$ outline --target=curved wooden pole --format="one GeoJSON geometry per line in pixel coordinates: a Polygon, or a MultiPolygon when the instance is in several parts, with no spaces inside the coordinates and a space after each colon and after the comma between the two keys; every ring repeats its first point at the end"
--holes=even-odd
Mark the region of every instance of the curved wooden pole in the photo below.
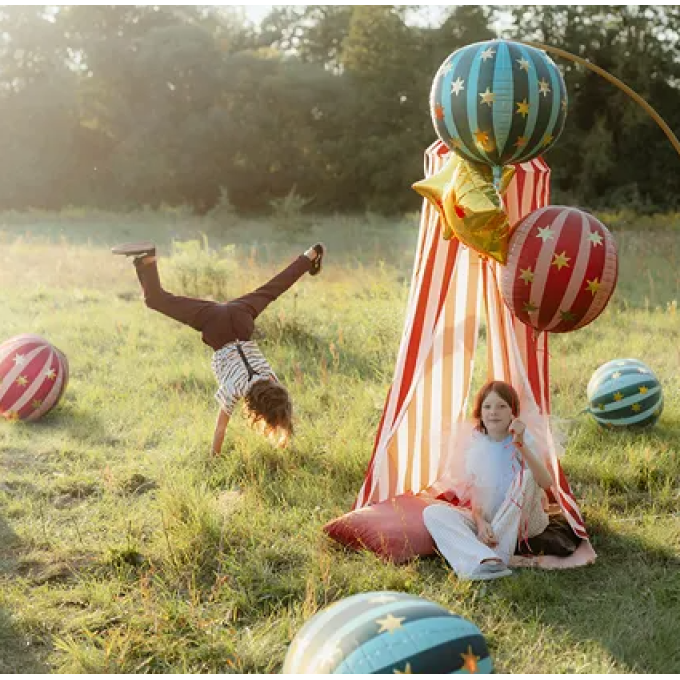
{"type": "Polygon", "coordinates": [[[680,156],[680,142],[670,128],[652,106],[651,106],[639,95],[624,83],[603,69],[582,58],[572,54],[564,50],[534,42],[524,41],[517,41],[523,44],[552,53],[582,65],[600,75],[623,91],[633,99],[652,117],[665,133],[673,146],[680,156]]]}

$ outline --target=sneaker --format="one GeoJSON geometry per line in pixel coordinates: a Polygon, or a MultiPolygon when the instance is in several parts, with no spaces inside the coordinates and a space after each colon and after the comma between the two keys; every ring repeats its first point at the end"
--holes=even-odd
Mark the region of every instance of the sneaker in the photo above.
{"type": "Polygon", "coordinates": [[[110,250],[114,254],[129,256],[134,256],[138,257],[155,255],[156,251],[154,243],[149,242],[137,242],[133,243],[126,243],[115,246],[110,250]]]}
{"type": "Polygon", "coordinates": [[[317,258],[313,261],[312,266],[310,273],[311,276],[315,276],[319,274],[321,270],[323,257],[325,251],[324,247],[320,242],[311,247],[311,249],[315,250],[317,254],[317,258]]]}
{"type": "Polygon", "coordinates": [[[470,573],[466,580],[490,580],[512,575],[512,571],[506,567],[506,565],[502,563],[482,563],[470,573]]]}

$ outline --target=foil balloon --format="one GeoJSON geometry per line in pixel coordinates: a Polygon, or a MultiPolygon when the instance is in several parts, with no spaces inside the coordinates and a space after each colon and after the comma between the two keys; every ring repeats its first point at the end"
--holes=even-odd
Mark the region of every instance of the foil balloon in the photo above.
{"type": "Polygon", "coordinates": [[[495,186],[491,168],[482,164],[469,162],[453,153],[441,171],[412,185],[416,191],[431,202],[438,211],[444,224],[444,239],[449,240],[455,236],[463,243],[485,256],[493,258],[502,264],[506,264],[511,227],[503,205],[502,197],[516,170],[511,167],[504,168],[498,191],[495,186]]]}
{"type": "Polygon", "coordinates": [[[468,45],[455,51],[443,62],[432,83],[430,102],[432,119],[437,135],[452,150],[470,160],[485,163],[493,167],[497,178],[505,165],[524,162],[543,154],[557,141],[564,127],[567,109],[567,95],[565,83],[558,68],[546,53],[533,47],[507,40],[492,40],[468,45]]]}

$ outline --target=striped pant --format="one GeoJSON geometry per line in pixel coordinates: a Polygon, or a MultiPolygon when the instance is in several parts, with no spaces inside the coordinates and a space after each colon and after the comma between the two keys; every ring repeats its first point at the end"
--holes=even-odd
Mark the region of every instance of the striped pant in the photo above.
{"type": "Polygon", "coordinates": [[[423,513],[424,522],[438,549],[459,577],[464,578],[470,576],[483,560],[498,559],[507,565],[517,543],[517,522],[511,521],[508,526],[503,526],[506,520],[502,520],[502,525],[492,522],[492,528],[499,542],[497,546],[493,549],[482,543],[477,537],[475,524],[469,512],[446,504],[435,504],[427,507],[423,513]]]}
{"type": "Polygon", "coordinates": [[[160,280],[156,261],[145,264],[140,260],[135,261],[137,275],[144,292],[145,305],[150,308],[202,332],[202,341],[216,351],[230,342],[238,340],[250,340],[254,329],[254,321],[260,313],[311,269],[312,261],[302,254],[287,267],[265,284],[254,291],[237,299],[224,303],[175,295],[163,289],[160,280]]]}

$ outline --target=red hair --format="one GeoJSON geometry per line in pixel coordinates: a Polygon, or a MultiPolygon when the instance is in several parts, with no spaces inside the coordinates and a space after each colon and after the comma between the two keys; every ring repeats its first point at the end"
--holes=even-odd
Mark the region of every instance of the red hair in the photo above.
{"type": "Polygon", "coordinates": [[[477,421],[476,429],[486,433],[486,429],[481,419],[482,404],[491,392],[495,393],[509,405],[511,409],[514,419],[518,417],[520,403],[517,391],[508,383],[501,381],[490,381],[481,388],[476,397],[473,412],[473,416],[477,421]]]}

